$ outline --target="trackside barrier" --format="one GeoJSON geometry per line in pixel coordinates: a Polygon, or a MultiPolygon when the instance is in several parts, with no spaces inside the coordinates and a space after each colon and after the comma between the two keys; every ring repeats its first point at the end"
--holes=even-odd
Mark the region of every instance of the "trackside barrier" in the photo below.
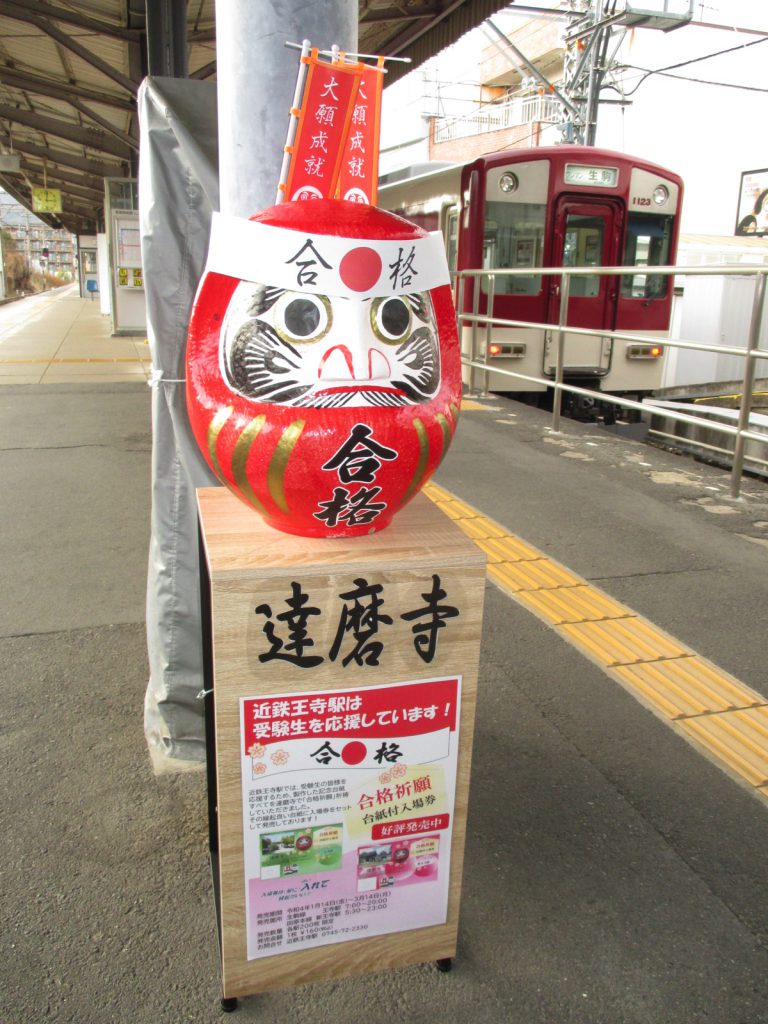
{"type": "MultiPolygon", "coordinates": [[[[494,364],[492,373],[545,386],[553,391],[552,429],[559,432],[563,392],[606,401],[621,407],[647,413],[651,406],[609,393],[564,383],[566,332],[578,336],[598,336],[620,341],[629,341],[740,357],[745,360],[738,420],[736,425],[707,421],[708,429],[734,438],[733,460],[731,474],[731,497],[739,498],[747,441],[766,442],[766,435],[749,429],[753,392],[758,360],[768,360],[768,349],[758,348],[765,304],[768,267],[744,265],[710,265],[702,267],[655,266],[644,268],[650,273],[675,277],[700,276],[738,276],[755,278],[755,290],[746,345],[742,348],[598,329],[568,327],[567,315],[571,278],[577,276],[620,276],[638,272],[638,267],[536,268],[535,274],[560,277],[560,299],[558,324],[500,318],[478,312],[480,287],[473,287],[472,312],[457,313],[458,334],[461,339],[463,327],[471,326],[470,354],[462,354],[462,364],[470,368],[471,389],[475,391],[475,373],[483,374],[483,391],[487,392],[491,368],[487,359],[493,327],[535,328],[552,331],[557,341],[554,378],[524,374],[494,364]],[[478,353],[479,328],[483,328],[483,352],[478,353]]],[[[478,279],[478,283],[486,282],[487,308],[492,311],[497,278],[531,275],[531,267],[517,269],[475,270],[460,271],[456,276],[455,287],[456,309],[462,311],[468,281],[478,279]]],[[[666,408],[663,414],[672,421],[702,426],[703,418],[666,408]]]]}

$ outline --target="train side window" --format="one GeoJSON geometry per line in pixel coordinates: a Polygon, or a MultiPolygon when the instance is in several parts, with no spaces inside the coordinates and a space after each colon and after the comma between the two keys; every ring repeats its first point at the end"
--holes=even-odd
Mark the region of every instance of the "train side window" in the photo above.
{"type": "MultiPolygon", "coordinates": [[[[628,266],[643,267],[667,265],[669,258],[673,218],[669,216],[652,214],[629,214],[623,263],[628,266]]],[[[660,274],[635,274],[622,276],[621,294],[625,298],[661,298],[666,296],[668,288],[668,277],[660,274]]]]}
{"type": "MultiPolygon", "coordinates": [[[[542,204],[499,202],[490,201],[486,205],[486,213],[483,252],[483,269],[533,268],[542,266],[546,205],[542,204]]],[[[522,295],[537,295],[541,290],[541,274],[532,274],[510,277],[496,277],[495,282],[495,294],[522,295]]],[[[483,291],[487,290],[487,281],[483,279],[483,291]]]]}

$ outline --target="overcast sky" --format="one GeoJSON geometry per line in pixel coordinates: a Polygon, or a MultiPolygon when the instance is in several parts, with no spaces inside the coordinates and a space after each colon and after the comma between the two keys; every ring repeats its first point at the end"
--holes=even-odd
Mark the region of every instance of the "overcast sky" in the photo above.
{"type": "MultiPolygon", "coordinates": [[[[737,30],[750,29],[768,33],[768,0],[709,0],[695,5],[694,24],[667,33],[639,28],[628,34],[616,58],[629,67],[619,76],[630,106],[601,105],[596,144],[653,160],[683,175],[686,189],[683,217],[683,231],[706,234],[733,234],[741,172],[768,166],[768,37],[737,30]],[[723,28],[706,28],[695,22],[715,23],[723,28]],[[734,48],[733,52],[712,56],[720,51],[734,48]],[[684,67],[670,67],[690,60],[684,67]]],[[[386,91],[382,144],[385,148],[423,133],[420,102],[422,70],[417,71],[386,91]]],[[[456,84],[471,79],[478,49],[486,45],[485,37],[477,31],[423,69],[456,84]]],[[[494,15],[500,27],[512,28],[519,16],[494,15]]],[[[643,0],[636,5],[646,10],[662,7],[660,0],[643,0]]],[[[555,128],[541,141],[554,145],[560,138],[555,128]]],[[[461,88],[440,90],[444,96],[459,95],[461,88]]],[[[603,95],[618,99],[618,92],[608,91],[603,95]]],[[[558,6],[543,0],[538,6],[558,6]]],[[[465,103],[456,106],[456,112],[467,107],[465,103]]]]}

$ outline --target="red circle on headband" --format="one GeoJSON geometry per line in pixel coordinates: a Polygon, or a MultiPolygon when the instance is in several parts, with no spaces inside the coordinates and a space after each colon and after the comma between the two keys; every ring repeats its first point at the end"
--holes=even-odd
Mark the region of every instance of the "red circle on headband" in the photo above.
{"type": "Polygon", "coordinates": [[[378,282],[382,269],[382,261],[379,253],[369,247],[360,246],[350,250],[342,259],[339,268],[339,274],[343,283],[352,291],[363,292],[368,291],[378,282]]]}

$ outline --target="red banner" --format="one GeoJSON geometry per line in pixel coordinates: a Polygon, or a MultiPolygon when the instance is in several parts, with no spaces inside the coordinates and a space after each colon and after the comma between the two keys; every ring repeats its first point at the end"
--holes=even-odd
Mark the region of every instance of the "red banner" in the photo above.
{"type": "Polygon", "coordinates": [[[385,735],[401,737],[420,737],[445,730],[456,731],[458,715],[458,681],[454,678],[350,690],[297,693],[289,697],[247,698],[244,707],[244,752],[248,751],[254,743],[264,744],[319,736],[346,739],[376,738],[385,735]]]}
{"type": "Polygon", "coordinates": [[[428,832],[432,832],[447,829],[450,823],[450,814],[440,814],[429,817],[412,818],[401,821],[384,824],[374,825],[371,830],[371,840],[379,840],[395,838],[428,832]]]}
{"type": "Polygon", "coordinates": [[[332,198],[336,193],[344,148],[354,111],[359,82],[363,69],[361,64],[331,63],[320,61],[315,49],[310,56],[302,59],[308,64],[307,75],[300,111],[298,129],[291,151],[292,155],[285,191],[285,200],[320,198],[332,198]]]}
{"type": "Polygon", "coordinates": [[[365,66],[358,88],[344,151],[339,182],[338,197],[351,201],[375,205],[377,197],[381,105],[383,85],[383,59],[380,57],[378,66],[365,66]]]}

